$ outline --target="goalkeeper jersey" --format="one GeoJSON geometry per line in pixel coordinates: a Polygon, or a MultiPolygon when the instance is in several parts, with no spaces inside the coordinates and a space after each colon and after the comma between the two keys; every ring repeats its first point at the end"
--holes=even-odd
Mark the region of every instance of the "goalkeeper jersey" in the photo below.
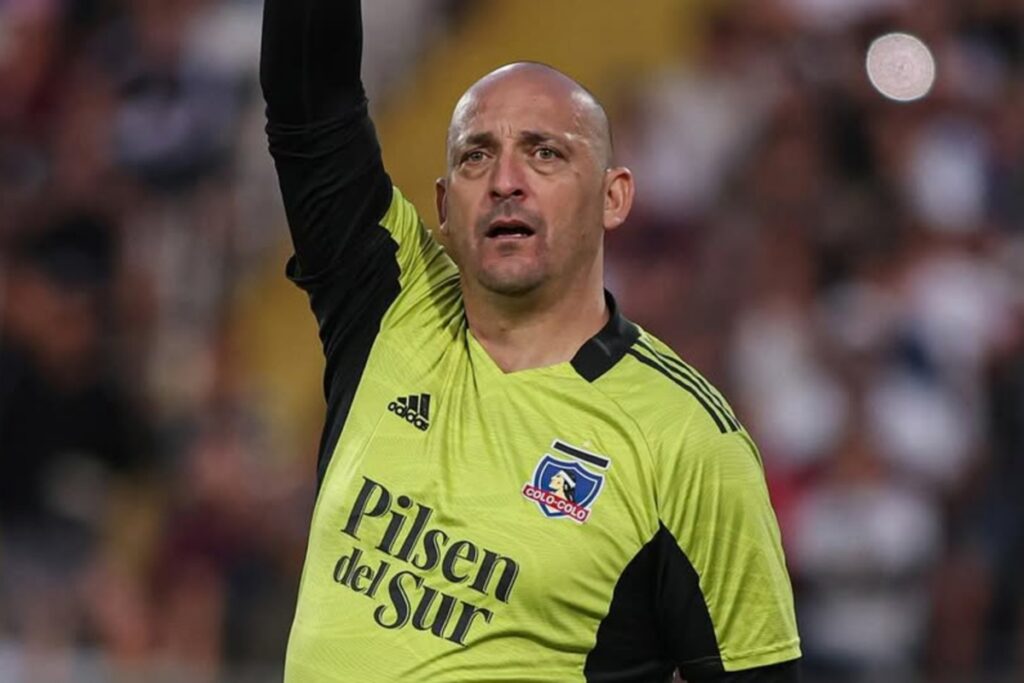
{"type": "Polygon", "coordinates": [[[287,656],[287,682],[667,681],[677,667],[690,680],[796,659],[800,656],[790,583],[757,449],[721,394],[660,341],[625,318],[607,294],[610,319],[568,362],[506,374],[495,364],[467,326],[456,267],[387,176],[364,104],[345,115],[312,126],[269,125],[271,145],[297,247],[287,275],[309,294],[327,359],[325,389],[329,409],[318,465],[319,487],[287,656]]]}

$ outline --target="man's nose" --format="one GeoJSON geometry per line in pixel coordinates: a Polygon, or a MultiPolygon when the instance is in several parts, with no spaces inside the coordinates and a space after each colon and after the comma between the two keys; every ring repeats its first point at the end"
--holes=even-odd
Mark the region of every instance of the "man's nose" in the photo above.
{"type": "Polygon", "coordinates": [[[490,193],[492,198],[496,200],[505,200],[511,198],[519,199],[526,196],[527,185],[524,164],[513,154],[502,154],[493,165],[490,181],[490,193]]]}

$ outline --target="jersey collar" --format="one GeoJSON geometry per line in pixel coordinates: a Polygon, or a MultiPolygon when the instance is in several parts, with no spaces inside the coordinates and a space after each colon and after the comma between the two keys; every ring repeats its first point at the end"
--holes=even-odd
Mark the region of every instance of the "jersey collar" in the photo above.
{"type": "Polygon", "coordinates": [[[578,374],[589,382],[593,382],[613,367],[640,336],[639,327],[621,315],[617,303],[609,291],[605,289],[605,298],[610,314],[609,320],[602,329],[579,349],[571,361],[571,365],[578,374]]]}

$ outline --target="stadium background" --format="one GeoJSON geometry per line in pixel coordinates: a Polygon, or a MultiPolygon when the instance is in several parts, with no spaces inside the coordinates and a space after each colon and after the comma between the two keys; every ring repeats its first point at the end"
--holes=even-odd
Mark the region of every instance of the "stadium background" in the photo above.
{"type": "MultiPolygon", "coordinates": [[[[800,0],[689,1],[365,0],[367,83],[392,176],[432,219],[432,179],[443,170],[443,131],[454,99],[474,79],[499,63],[526,58],[554,63],[590,86],[611,111],[620,160],[635,171],[640,196],[631,221],[609,239],[608,279],[626,314],[659,335],[724,389],[761,446],[788,553],[810,681],[1018,681],[1024,679],[1024,76],[1024,6],[1017,0],[800,0]],[[904,105],[883,99],[864,77],[864,51],[873,37],[892,29],[911,31],[932,46],[939,80],[927,99],[904,105]]],[[[303,296],[283,279],[286,231],[265,139],[256,68],[262,3],[257,0],[0,0],[0,681],[278,681],[310,510],[322,405],[319,348],[303,296]]]]}

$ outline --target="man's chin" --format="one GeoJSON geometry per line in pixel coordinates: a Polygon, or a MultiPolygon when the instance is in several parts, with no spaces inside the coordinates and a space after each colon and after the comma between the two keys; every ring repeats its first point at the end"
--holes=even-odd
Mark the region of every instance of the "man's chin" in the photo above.
{"type": "Polygon", "coordinates": [[[541,287],[546,279],[542,273],[529,272],[503,273],[490,273],[485,271],[479,274],[478,281],[483,288],[491,293],[509,297],[520,297],[528,295],[541,287]]]}

